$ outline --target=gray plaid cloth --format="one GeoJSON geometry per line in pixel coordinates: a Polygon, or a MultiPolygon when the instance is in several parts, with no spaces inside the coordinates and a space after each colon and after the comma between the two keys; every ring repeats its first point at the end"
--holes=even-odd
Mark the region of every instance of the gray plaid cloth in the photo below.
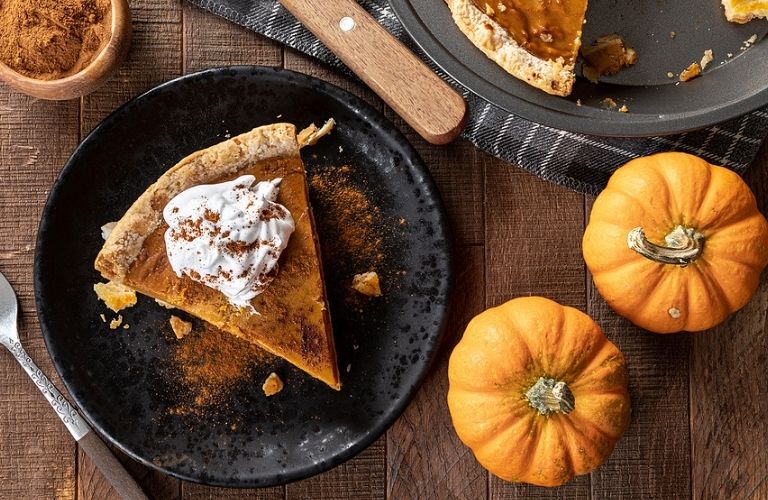
{"type": "MultiPolygon", "coordinates": [[[[440,71],[423,52],[415,46],[394,14],[386,0],[358,0],[384,27],[418,54],[438,73],[462,93],[469,103],[470,121],[462,136],[479,148],[499,158],[519,166],[545,179],[587,194],[597,194],[604,186],[613,171],[631,158],[660,151],[679,150],[694,153],[713,163],[723,165],[743,174],[756,155],[768,131],[768,107],[732,120],[704,129],[679,135],[638,139],[622,139],[595,137],[548,128],[513,115],[481,99],[440,71]]],[[[275,0],[188,0],[195,4],[245,27],[319,59],[348,73],[347,69],[330,51],[275,0]]]]}

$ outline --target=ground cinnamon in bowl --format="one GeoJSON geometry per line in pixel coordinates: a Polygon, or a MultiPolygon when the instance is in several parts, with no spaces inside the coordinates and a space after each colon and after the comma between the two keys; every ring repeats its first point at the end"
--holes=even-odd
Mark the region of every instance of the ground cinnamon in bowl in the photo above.
{"type": "Polygon", "coordinates": [[[42,80],[56,80],[78,73],[92,62],[108,42],[111,36],[111,0],[0,0],[0,61],[15,71],[27,77],[42,80]]]}

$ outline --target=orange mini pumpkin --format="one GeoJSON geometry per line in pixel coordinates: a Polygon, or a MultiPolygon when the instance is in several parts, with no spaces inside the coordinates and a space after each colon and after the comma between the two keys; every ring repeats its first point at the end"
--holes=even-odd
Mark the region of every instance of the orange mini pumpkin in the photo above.
{"type": "Polygon", "coordinates": [[[555,487],[565,483],[574,476],[591,472],[606,460],[628,425],[630,408],[627,386],[628,378],[623,355],[604,335],[598,325],[584,313],[541,297],[528,297],[515,299],[479,314],[469,324],[461,340],[451,354],[448,372],[449,379],[448,404],[455,430],[462,441],[472,450],[480,464],[503,480],[555,487]]]}
{"type": "Polygon", "coordinates": [[[711,165],[701,158],[683,153],[661,153],[630,161],[614,173],[605,189],[596,199],[583,239],[583,255],[597,288],[608,304],[617,312],[639,326],[657,333],[705,330],[716,325],[748,302],[758,286],[761,272],[768,262],[768,223],[758,210],[753,192],[740,177],[728,169],[711,165]]]}

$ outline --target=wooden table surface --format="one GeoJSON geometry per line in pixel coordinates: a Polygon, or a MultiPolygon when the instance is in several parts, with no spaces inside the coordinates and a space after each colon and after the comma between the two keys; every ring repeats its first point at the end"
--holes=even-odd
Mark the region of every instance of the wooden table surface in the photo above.
{"type": "MultiPolygon", "coordinates": [[[[593,199],[546,182],[479,151],[463,140],[446,147],[431,147],[403,126],[437,181],[448,209],[456,240],[456,294],[446,344],[417,397],[387,433],[356,458],[324,474],[287,486],[261,490],[222,490],[181,482],[124,459],[131,471],[151,496],[164,499],[245,498],[569,498],[768,498],[768,338],[766,331],[768,283],[765,279],[752,302],[724,324],[704,334],[659,336],[641,331],[615,315],[595,291],[581,257],[580,241],[593,199]],[[555,490],[506,483],[484,472],[453,432],[445,401],[447,356],[471,316],[513,297],[532,294],[546,296],[589,313],[627,356],[633,411],[631,425],[608,462],[598,470],[555,490]]],[[[32,267],[36,228],[46,196],[64,162],[81,139],[112,110],[145,89],[182,74],[216,66],[250,63],[289,68],[340,84],[396,118],[368,91],[304,56],[226,22],[180,0],[133,0],[134,40],[128,60],[105,87],[80,101],[47,102],[25,97],[0,83],[0,268],[18,291],[22,310],[22,338],[30,354],[50,376],[54,374],[37,323],[33,300],[32,267]]],[[[10,356],[0,354],[0,498],[117,498],[81,451],[10,356]]],[[[768,147],[764,147],[748,176],[765,213],[768,207],[768,147]]]]}

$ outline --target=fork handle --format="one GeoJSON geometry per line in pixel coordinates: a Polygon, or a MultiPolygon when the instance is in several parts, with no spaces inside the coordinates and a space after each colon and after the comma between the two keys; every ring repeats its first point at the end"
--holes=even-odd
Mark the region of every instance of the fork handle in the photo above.
{"type": "Polygon", "coordinates": [[[12,341],[6,346],[50,404],[74,438],[114,488],[123,498],[131,500],[147,500],[147,497],[135,481],[91,428],[36,364],[27,353],[19,341],[12,341]]]}

